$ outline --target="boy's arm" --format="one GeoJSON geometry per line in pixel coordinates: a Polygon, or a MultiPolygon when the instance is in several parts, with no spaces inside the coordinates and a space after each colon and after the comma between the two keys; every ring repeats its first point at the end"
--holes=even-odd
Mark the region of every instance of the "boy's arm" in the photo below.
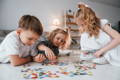
{"type": "Polygon", "coordinates": [[[16,66],[18,66],[29,62],[32,61],[32,57],[30,56],[25,58],[21,58],[17,55],[10,55],[10,61],[11,65],[16,66]]]}

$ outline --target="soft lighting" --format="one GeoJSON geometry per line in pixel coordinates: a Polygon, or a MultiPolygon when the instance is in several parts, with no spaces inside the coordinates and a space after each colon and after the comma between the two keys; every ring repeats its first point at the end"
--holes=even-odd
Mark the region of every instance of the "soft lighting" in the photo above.
{"type": "Polygon", "coordinates": [[[53,22],[54,27],[55,26],[59,26],[60,24],[60,23],[59,19],[54,19],[53,22]]]}

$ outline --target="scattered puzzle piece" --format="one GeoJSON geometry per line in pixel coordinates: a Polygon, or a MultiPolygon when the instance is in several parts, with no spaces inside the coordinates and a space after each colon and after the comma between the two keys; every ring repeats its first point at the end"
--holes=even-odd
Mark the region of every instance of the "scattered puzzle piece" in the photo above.
{"type": "Polygon", "coordinates": [[[89,63],[85,63],[85,65],[83,60],[82,63],[78,62],[80,63],[76,63],[72,65],[73,67],[74,65],[74,70],[67,69],[71,66],[69,66],[68,65],[70,64],[62,62],[58,62],[45,64],[44,63],[43,67],[32,68],[28,67],[22,67],[24,68],[20,71],[23,73],[23,78],[28,79],[40,79],[48,77],[49,78],[60,78],[62,75],[72,77],[80,75],[87,75],[91,76],[94,74],[89,70],[94,69],[96,69],[96,64],[91,63],[87,64],[89,63]],[[51,68],[53,68],[53,70],[48,69],[51,68]],[[50,67],[48,68],[46,67],[50,67]]]}

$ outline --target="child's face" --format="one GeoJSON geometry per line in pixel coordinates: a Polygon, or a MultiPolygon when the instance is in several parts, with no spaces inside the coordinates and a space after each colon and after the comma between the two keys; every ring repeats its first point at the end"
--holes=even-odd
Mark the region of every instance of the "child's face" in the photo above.
{"type": "Polygon", "coordinates": [[[66,37],[64,34],[60,33],[56,34],[53,40],[53,44],[58,47],[59,47],[65,43],[66,37]]]}
{"type": "Polygon", "coordinates": [[[30,30],[25,30],[21,29],[17,31],[18,35],[19,35],[21,40],[23,44],[28,45],[29,45],[29,46],[33,44],[38,40],[40,36],[39,35],[35,33],[30,30]]]}

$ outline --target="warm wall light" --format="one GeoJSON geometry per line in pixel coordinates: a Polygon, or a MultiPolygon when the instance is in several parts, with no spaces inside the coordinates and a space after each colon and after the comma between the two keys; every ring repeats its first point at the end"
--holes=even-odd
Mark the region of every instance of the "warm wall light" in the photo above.
{"type": "Polygon", "coordinates": [[[59,26],[60,24],[59,18],[58,20],[57,18],[53,20],[53,25],[55,26],[59,26]]]}

